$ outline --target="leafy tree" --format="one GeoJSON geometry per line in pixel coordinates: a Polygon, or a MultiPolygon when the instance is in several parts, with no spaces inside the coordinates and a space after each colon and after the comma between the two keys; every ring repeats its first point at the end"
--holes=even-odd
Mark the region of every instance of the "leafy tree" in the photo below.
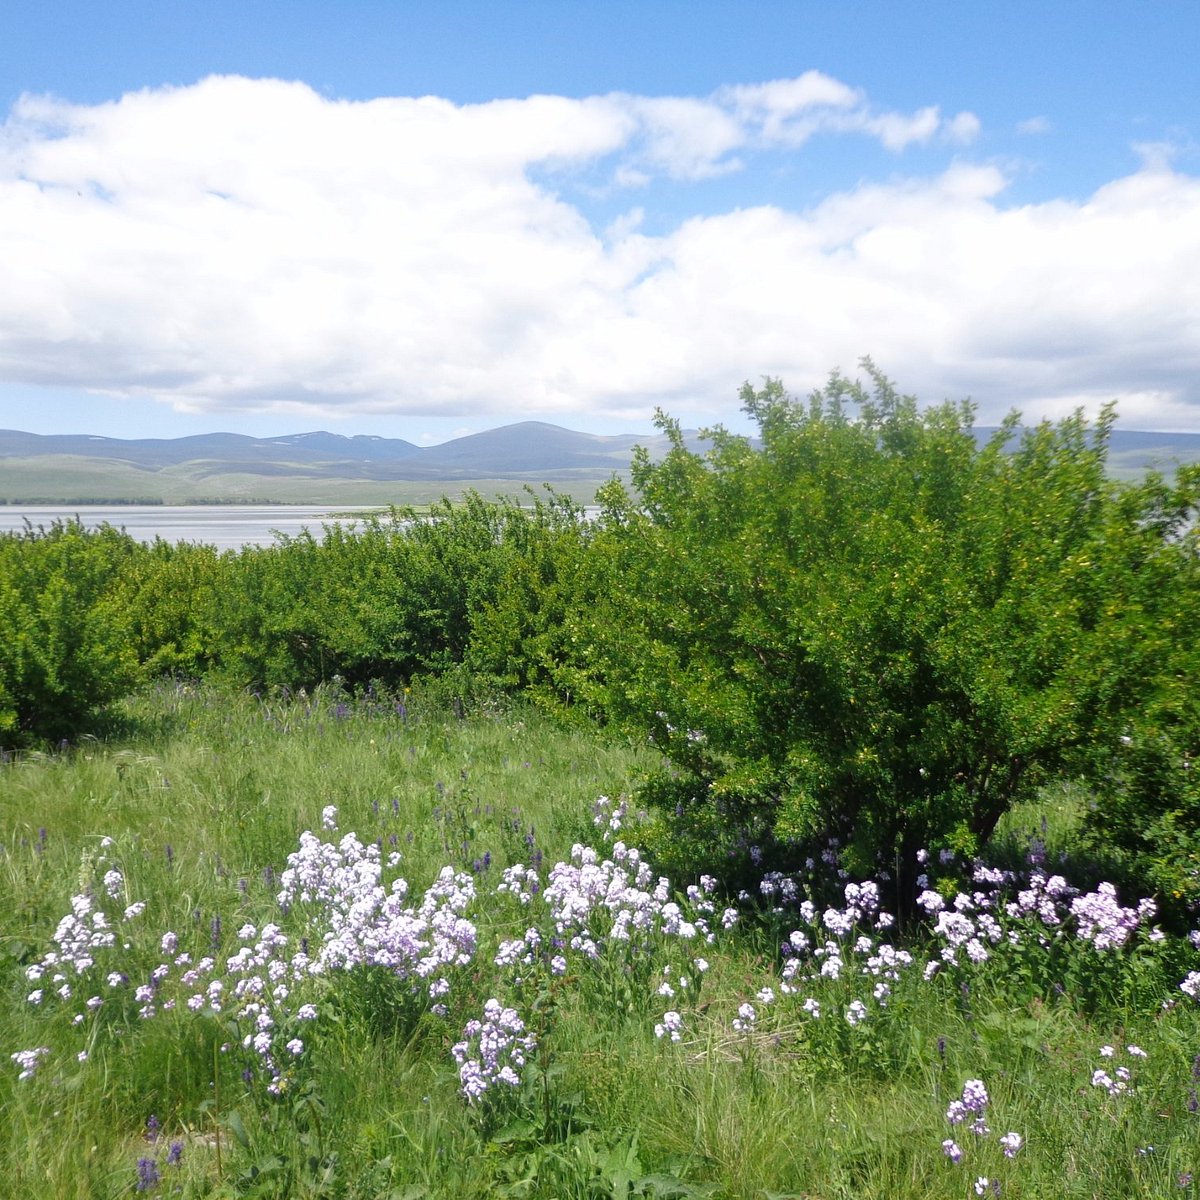
{"type": "Polygon", "coordinates": [[[636,499],[615,483],[606,489],[597,553],[610,559],[616,583],[603,603],[576,618],[592,703],[610,718],[651,736],[674,764],[674,778],[657,781],[646,793],[675,815],[674,833],[695,851],[727,853],[739,836],[772,838],[783,851],[837,836],[855,869],[889,864],[904,872],[921,846],[979,847],[1008,808],[1057,773],[1100,769],[1100,749],[1114,746],[1128,717],[1159,688],[1158,650],[1170,634],[1154,627],[1180,590],[1178,529],[1196,504],[1197,480],[1182,480],[1169,514],[1143,489],[1119,489],[1104,473],[1112,409],[1092,427],[1080,415],[1019,433],[1015,414],[981,447],[974,436],[972,406],[949,403],[923,411],[866,361],[871,390],[838,375],[805,402],[791,398],[777,380],[742,390],[743,407],[759,426],[760,446],[717,428],[705,457],[686,450],[678,424],[659,414],[671,451],[659,463],[639,454],[633,472],[636,499]]]}
{"type": "MultiPolygon", "coordinates": [[[[1098,746],[1094,772],[1097,795],[1084,823],[1085,842],[1126,877],[1135,892],[1156,892],[1167,908],[1180,915],[1200,907],[1200,679],[1200,530],[1196,520],[1196,498],[1200,490],[1200,465],[1180,469],[1173,484],[1151,474],[1140,488],[1124,491],[1108,536],[1122,551],[1112,556],[1126,576],[1119,585],[1125,612],[1125,640],[1111,648],[1130,668],[1155,682],[1129,710],[1115,743],[1098,746]]],[[[1115,592],[1118,587],[1108,580],[1103,586],[1115,592]]]]}

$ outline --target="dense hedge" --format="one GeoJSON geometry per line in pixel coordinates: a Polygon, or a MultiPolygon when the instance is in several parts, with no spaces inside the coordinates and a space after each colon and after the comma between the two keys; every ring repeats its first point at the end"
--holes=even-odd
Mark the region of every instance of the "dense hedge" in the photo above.
{"type": "Polygon", "coordinates": [[[73,736],[98,708],[128,692],[139,679],[140,663],[127,635],[127,614],[118,600],[119,581],[131,563],[143,554],[136,541],[109,527],[89,534],[76,523],[59,522],[44,530],[29,529],[0,537],[0,745],[32,736],[55,739],[73,736]]]}
{"type": "Polygon", "coordinates": [[[581,557],[591,530],[578,506],[554,494],[521,505],[469,495],[459,504],[444,502],[421,514],[405,511],[368,521],[352,532],[330,525],[320,538],[302,534],[273,547],[221,553],[211,547],[187,543],[142,545],[111,526],[90,532],[74,521],[0,538],[0,733],[8,743],[76,735],[101,706],[156,675],[215,676],[241,688],[306,687],[337,677],[348,683],[401,686],[417,675],[468,671],[490,687],[551,691],[569,604],[576,603],[581,557]]]}

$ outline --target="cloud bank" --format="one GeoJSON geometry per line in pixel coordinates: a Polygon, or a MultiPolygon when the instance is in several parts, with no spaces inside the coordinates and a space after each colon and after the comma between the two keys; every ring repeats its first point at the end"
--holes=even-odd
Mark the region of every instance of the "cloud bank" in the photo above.
{"type": "Polygon", "coordinates": [[[740,381],[770,373],[803,390],[868,353],[905,388],[931,400],[972,394],[987,420],[1014,406],[1051,415],[1117,395],[1127,427],[1200,429],[1200,183],[1159,157],[1083,199],[1007,206],[1001,169],[965,158],[981,127],[973,113],[880,111],[861,91],[815,71],[794,79],[726,87],[707,97],[541,96],[461,106],[436,97],[333,101],[300,83],[213,76],[193,86],[142,91],[96,107],[27,95],[0,130],[0,380],[160,399],[186,411],[438,415],[443,417],[643,420],[655,403],[702,420],[730,413],[740,381]],[[686,207],[704,181],[733,179],[754,159],[803,167],[812,140],[856,137],[890,152],[894,172],[806,207],[752,206],[713,212],[686,207]],[[665,187],[681,215],[663,231],[643,233],[639,198],[665,187]],[[584,178],[626,207],[621,219],[598,228],[573,182],[584,178]],[[940,160],[933,173],[904,175],[905,155],[916,147],[940,160]]]}

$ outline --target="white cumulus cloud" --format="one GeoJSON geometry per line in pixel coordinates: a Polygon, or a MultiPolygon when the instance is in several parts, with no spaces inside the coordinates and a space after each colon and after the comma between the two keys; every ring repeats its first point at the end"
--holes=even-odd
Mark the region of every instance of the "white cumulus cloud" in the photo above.
{"type": "Polygon", "coordinates": [[[1019,121],[1015,130],[1020,134],[1030,136],[1043,135],[1051,132],[1053,127],[1050,121],[1044,116],[1039,115],[1019,121]]]}
{"type": "Polygon", "coordinates": [[[794,79],[724,88],[706,97],[541,96],[462,106],[434,97],[331,101],[301,83],[222,76],[84,107],[47,97],[23,97],[0,131],[0,380],[161,399],[181,409],[428,414],[448,417],[643,418],[654,403],[708,418],[729,412],[738,383],[769,372],[802,390],[867,352],[905,387],[929,399],[974,394],[988,418],[1014,405],[1045,412],[1124,395],[1143,426],[1200,427],[1200,183],[1158,156],[1084,200],[1006,205],[1006,177],[996,166],[957,158],[981,130],[973,113],[881,111],[861,91],[815,71],[794,79]],[[814,136],[871,138],[897,157],[912,145],[950,147],[934,174],[863,183],[810,206],[749,206],[686,213],[697,182],[737,174],[753,156],[773,156],[803,172],[807,144],[814,136]],[[641,199],[647,187],[665,188],[684,214],[646,233],[641,199]],[[630,200],[625,213],[597,227],[578,197],[590,188],[630,200]]]}

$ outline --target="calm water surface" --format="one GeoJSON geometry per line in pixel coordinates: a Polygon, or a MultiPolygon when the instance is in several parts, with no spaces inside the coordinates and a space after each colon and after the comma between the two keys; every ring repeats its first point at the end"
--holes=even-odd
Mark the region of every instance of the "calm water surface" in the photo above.
{"type": "Polygon", "coordinates": [[[335,514],[347,512],[347,506],[237,505],[205,506],[32,506],[0,505],[0,533],[23,530],[26,520],[35,527],[48,525],[56,519],[78,518],[89,529],[105,523],[124,529],[132,537],[149,544],[159,537],[169,542],[185,541],[209,544],[221,549],[237,549],[247,545],[266,546],[276,543],[276,532],[295,536],[307,529],[319,538],[324,523],[353,524],[353,518],[338,518],[335,514]]]}

